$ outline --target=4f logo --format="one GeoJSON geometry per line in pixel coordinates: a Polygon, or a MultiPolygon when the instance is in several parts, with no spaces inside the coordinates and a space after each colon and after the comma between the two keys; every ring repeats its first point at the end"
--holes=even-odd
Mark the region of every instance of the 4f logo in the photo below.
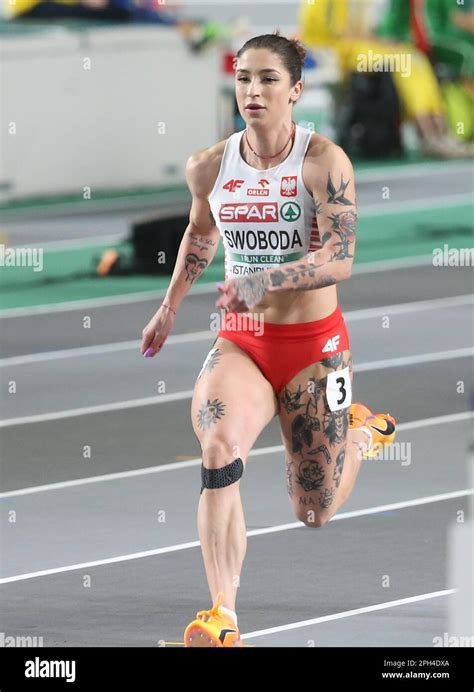
{"type": "Polygon", "coordinates": [[[234,192],[243,185],[244,181],[244,180],[231,179],[226,183],[223,185],[223,189],[228,190],[228,191],[233,193],[234,192]]]}
{"type": "Polygon", "coordinates": [[[297,176],[283,176],[281,179],[281,185],[280,192],[281,196],[291,197],[297,195],[297,176]]]}
{"type": "Polygon", "coordinates": [[[325,345],[322,350],[322,352],[336,352],[340,341],[340,334],[328,339],[325,345]]]}

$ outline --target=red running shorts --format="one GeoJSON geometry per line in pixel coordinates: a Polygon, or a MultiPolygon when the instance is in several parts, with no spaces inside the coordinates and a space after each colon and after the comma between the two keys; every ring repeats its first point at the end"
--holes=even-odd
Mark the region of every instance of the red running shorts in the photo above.
{"type": "Polygon", "coordinates": [[[281,324],[255,320],[241,313],[225,313],[223,324],[217,336],[230,340],[246,352],[252,359],[272,386],[276,394],[299,372],[309,365],[326,359],[335,354],[350,348],[348,333],[342,312],[339,305],[333,313],[322,319],[303,323],[281,324]]]}

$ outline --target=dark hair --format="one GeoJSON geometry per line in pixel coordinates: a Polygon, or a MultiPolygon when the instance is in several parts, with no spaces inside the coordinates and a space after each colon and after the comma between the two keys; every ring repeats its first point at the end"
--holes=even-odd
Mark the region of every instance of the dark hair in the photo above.
{"type": "Polygon", "coordinates": [[[248,40],[239,50],[236,55],[236,60],[242,56],[245,51],[251,48],[256,49],[267,49],[280,56],[282,61],[290,75],[291,86],[294,86],[301,78],[302,70],[306,54],[306,50],[302,44],[296,39],[289,39],[280,35],[279,28],[272,34],[266,34],[254,37],[248,40]]]}

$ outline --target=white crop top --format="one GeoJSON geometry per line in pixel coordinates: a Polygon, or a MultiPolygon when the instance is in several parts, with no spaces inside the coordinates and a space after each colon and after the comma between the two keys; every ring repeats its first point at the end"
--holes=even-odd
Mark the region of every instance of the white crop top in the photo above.
{"type": "Polygon", "coordinates": [[[302,258],[306,254],[321,247],[314,200],[305,187],[302,176],[302,167],[312,132],[296,124],[295,138],[291,152],[279,165],[265,170],[258,170],[245,162],[240,153],[240,143],[245,130],[232,134],[226,142],[217,179],[208,199],[217,226],[222,237],[225,254],[225,278],[241,276],[302,258]]]}

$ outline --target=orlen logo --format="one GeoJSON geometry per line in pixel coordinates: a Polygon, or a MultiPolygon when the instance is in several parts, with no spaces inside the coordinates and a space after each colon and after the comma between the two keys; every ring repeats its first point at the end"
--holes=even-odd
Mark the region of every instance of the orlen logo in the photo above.
{"type": "Polygon", "coordinates": [[[268,187],[269,185],[269,181],[265,179],[260,179],[258,182],[259,188],[247,188],[247,196],[269,196],[269,191],[268,187]]]}
{"type": "Polygon", "coordinates": [[[228,191],[233,193],[234,192],[243,185],[244,181],[245,180],[232,179],[223,185],[223,189],[228,190],[228,191]]]}
{"type": "Polygon", "coordinates": [[[278,222],[278,207],[277,203],[257,203],[231,203],[221,204],[219,212],[219,218],[221,221],[236,222],[278,222]]]}

